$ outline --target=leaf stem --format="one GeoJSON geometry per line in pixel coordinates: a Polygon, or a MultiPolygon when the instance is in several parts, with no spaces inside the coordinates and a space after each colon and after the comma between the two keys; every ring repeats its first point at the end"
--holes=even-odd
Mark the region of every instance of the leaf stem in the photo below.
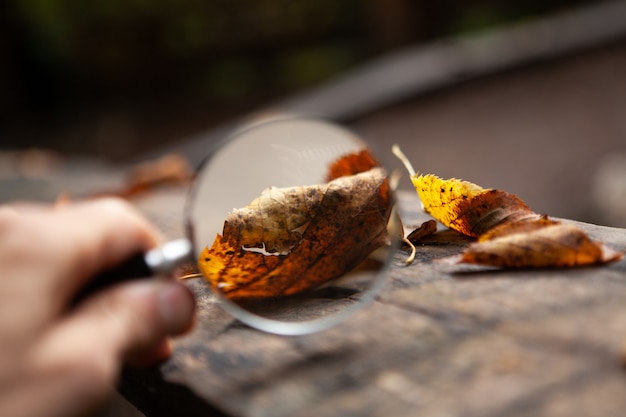
{"type": "Polygon", "coordinates": [[[409,265],[413,263],[415,259],[416,253],[416,248],[414,244],[407,238],[406,237],[402,237],[402,241],[410,247],[410,254],[405,260],[405,265],[409,265]]]}
{"type": "Polygon", "coordinates": [[[179,277],[178,279],[180,280],[184,280],[194,278],[199,278],[204,276],[200,273],[190,273],[192,274],[187,274],[179,277]]]}
{"type": "Polygon", "coordinates": [[[394,144],[391,149],[393,154],[401,161],[411,176],[415,176],[416,172],[410,161],[409,161],[407,157],[401,150],[399,146],[400,145],[394,144]]]}

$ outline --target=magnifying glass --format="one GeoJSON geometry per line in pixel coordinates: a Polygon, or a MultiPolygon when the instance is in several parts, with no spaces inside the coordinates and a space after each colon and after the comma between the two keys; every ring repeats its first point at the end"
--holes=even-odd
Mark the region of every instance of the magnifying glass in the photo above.
{"type": "Polygon", "coordinates": [[[347,129],[323,120],[292,117],[255,124],[239,130],[225,140],[203,163],[190,190],[186,207],[187,239],[173,241],[132,260],[125,266],[126,272],[110,271],[106,279],[100,278],[97,282],[122,280],[124,276],[147,276],[170,273],[183,262],[193,259],[224,310],[245,324],[268,332],[287,335],[304,334],[322,330],[339,322],[371,300],[384,281],[398,234],[388,229],[390,215],[394,203],[387,173],[379,166],[363,141],[347,129]]]}

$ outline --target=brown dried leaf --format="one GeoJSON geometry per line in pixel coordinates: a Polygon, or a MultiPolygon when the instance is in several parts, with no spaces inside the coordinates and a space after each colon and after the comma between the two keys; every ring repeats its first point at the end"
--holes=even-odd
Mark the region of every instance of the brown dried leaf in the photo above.
{"type": "Polygon", "coordinates": [[[128,176],[127,183],[127,187],[122,193],[127,196],[132,196],[139,193],[150,190],[162,184],[187,184],[193,177],[193,171],[186,159],[179,155],[173,154],[169,154],[153,161],[149,161],[139,164],[132,169],[128,176]]]}
{"type": "Polygon", "coordinates": [[[591,239],[581,230],[574,225],[554,223],[510,234],[506,234],[489,240],[481,240],[477,243],[471,245],[462,253],[461,262],[480,264],[499,267],[516,268],[567,267],[606,263],[618,260],[622,255],[591,239]]]}
{"type": "Polygon", "coordinates": [[[415,229],[406,237],[406,241],[407,240],[413,244],[417,244],[421,240],[426,237],[433,235],[437,230],[437,225],[436,221],[432,220],[428,220],[420,225],[419,227],[415,229]]]}
{"type": "Polygon", "coordinates": [[[91,194],[90,197],[112,196],[116,196],[130,199],[144,193],[153,191],[158,187],[164,185],[187,185],[194,179],[194,172],[186,159],[179,155],[173,154],[168,154],[160,158],[140,163],[131,168],[124,184],[119,189],[105,190],[100,190],[91,194]]]}
{"type": "Polygon", "coordinates": [[[479,236],[478,241],[481,242],[517,233],[530,233],[536,230],[552,225],[560,224],[560,222],[551,219],[547,216],[541,216],[537,215],[535,216],[530,216],[514,221],[506,221],[501,223],[479,236]]]}

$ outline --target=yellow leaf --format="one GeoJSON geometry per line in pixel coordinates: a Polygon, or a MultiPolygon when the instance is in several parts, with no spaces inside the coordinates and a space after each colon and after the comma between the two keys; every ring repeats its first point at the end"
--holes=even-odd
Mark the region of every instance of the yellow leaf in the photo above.
{"type": "Polygon", "coordinates": [[[512,222],[530,218],[540,217],[535,213],[518,197],[500,190],[488,189],[467,181],[456,179],[445,180],[431,174],[424,175],[416,173],[409,161],[397,146],[394,146],[393,151],[402,161],[411,175],[411,181],[416,190],[425,211],[445,226],[464,234],[473,237],[479,236],[503,222],[512,222]]]}

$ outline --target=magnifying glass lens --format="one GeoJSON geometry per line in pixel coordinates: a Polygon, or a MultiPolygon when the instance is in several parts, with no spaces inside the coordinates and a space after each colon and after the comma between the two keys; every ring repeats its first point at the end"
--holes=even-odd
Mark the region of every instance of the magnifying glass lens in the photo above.
{"type": "Polygon", "coordinates": [[[319,330],[335,323],[370,299],[382,280],[389,256],[390,234],[387,227],[393,202],[385,170],[380,167],[362,141],[351,132],[330,123],[308,119],[285,119],[254,126],[237,133],[207,160],[197,177],[188,211],[191,238],[199,267],[212,291],[222,298],[222,306],[237,318],[252,326],[276,333],[297,334],[319,330]]]}

